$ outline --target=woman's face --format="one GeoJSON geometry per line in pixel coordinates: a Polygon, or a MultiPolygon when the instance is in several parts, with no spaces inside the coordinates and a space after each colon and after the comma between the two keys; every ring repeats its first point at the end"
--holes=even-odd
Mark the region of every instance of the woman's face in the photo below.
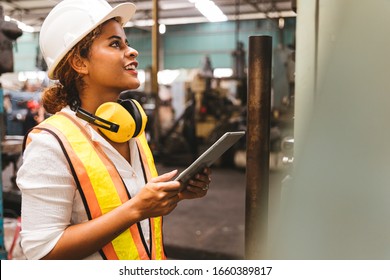
{"type": "Polygon", "coordinates": [[[124,90],[135,89],[139,87],[140,83],[137,77],[138,73],[136,69],[138,65],[136,58],[139,54],[136,50],[129,47],[125,33],[121,25],[116,20],[110,20],[103,25],[101,33],[92,44],[89,57],[84,60],[87,68],[87,74],[84,76],[87,90],[92,90],[96,93],[111,93],[118,94],[124,90]]]}

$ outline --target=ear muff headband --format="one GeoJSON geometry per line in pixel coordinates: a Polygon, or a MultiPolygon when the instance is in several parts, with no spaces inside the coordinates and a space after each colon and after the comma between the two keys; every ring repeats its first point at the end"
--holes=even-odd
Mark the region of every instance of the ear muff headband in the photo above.
{"type": "Polygon", "coordinates": [[[80,107],[78,107],[76,111],[76,116],[90,123],[92,123],[101,128],[106,129],[113,132],[117,132],[119,129],[119,125],[116,124],[101,118],[88,112],[80,107]]]}

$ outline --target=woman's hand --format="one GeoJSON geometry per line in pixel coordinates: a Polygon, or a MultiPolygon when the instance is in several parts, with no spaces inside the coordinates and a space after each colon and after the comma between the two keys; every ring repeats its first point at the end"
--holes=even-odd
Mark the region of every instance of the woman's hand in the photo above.
{"type": "Polygon", "coordinates": [[[178,195],[180,190],[180,182],[171,180],[177,174],[177,170],[176,170],[163,174],[150,180],[140,191],[132,200],[136,202],[135,206],[138,210],[142,220],[143,219],[151,217],[162,216],[169,214],[177,205],[180,199],[178,195]]]}
{"type": "Polygon", "coordinates": [[[184,190],[177,195],[179,196],[180,200],[185,199],[191,199],[204,197],[206,195],[209,188],[209,185],[211,181],[211,169],[209,168],[204,168],[203,170],[190,179],[184,187],[184,190]]]}

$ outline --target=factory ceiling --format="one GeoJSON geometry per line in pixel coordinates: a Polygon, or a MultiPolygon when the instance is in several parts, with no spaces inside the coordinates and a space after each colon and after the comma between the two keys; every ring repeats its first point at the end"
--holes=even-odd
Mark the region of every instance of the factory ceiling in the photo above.
{"type": "MultiPolygon", "coordinates": [[[[242,20],[251,19],[289,17],[295,16],[294,7],[297,0],[214,0],[214,2],[226,16],[228,20],[242,20]]],[[[35,31],[39,31],[41,25],[51,8],[62,0],[0,0],[0,4],[3,8],[5,16],[17,20],[30,27],[35,31]]],[[[193,0],[157,0],[159,7],[159,24],[172,25],[205,22],[209,22],[196,8],[193,0]]],[[[145,28],[152,25],[153,13],[152,15],[153,0],[138,0],[128,1],[108,0],[109,3],[114,6],[121,3],[128,2],[133,2],[137,7],[137,11],[129,26],[137,26],[145,28]]]]}

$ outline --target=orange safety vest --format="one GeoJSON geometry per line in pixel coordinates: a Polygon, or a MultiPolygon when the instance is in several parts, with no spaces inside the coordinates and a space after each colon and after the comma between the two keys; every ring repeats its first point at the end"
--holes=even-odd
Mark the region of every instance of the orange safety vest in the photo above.
{"type": "MultiPolygon", "coordinates": [[[[32,133],[44,131],[51,133],[59,142],[68,161],[78,189],[82,197],[87,214],[90,220],[101,216],[119,206],[131,198],[115,166],[103,151],[100,145],[92,141],[84,127],[71,116],[64,112],[60,112],[46,119],[46,120],[33,129],[32,133]]],[[[104,259],[113,260],[146,260],[150,259],[159,260],[166,259],[163,246],[162,225],[162,217],[149,218],[151,241],[150,248],[150,252],[140,231],[141,228],[139,223],[133,225],[122,233],[108,244],[103,247],[99,252],[104,259]]],[[[144,133],[135,139],[141,156],[144,173],[147,181],[158,175],[154,164],[154,160],[146,139],[144,133]]],[[[26,146],[30,140],[26,138],[26,146]]]]}

